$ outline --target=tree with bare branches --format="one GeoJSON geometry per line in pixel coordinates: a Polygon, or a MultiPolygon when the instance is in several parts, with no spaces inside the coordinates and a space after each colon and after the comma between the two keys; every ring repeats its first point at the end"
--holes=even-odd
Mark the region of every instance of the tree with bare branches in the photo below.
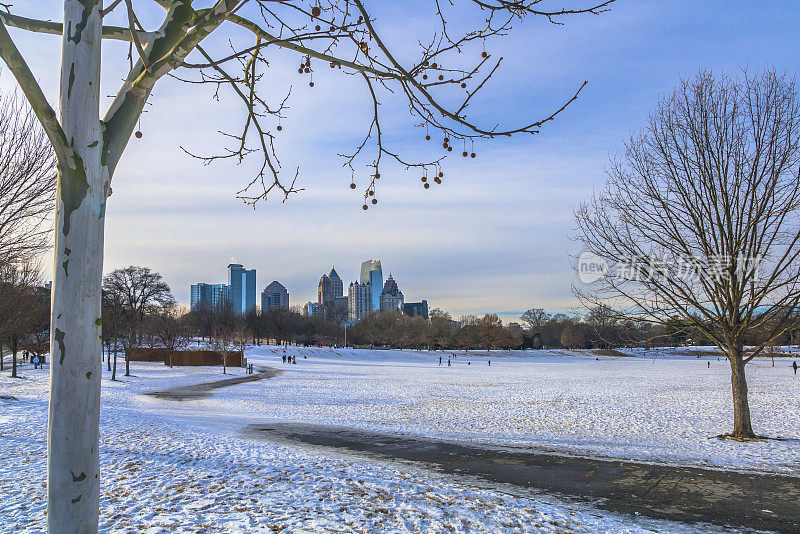
{"type": "Polygon", "coordinates": [[[656,106],[643,130],[628,140],[623,155],[611,165],[607,187],[577,209],[578,237],[590,255],[578,261],[604,265],[602,279],[578,292],[590,305],[611,304],[620,315],[663,325],[680,324],[709,338],[730,361],[734,419],[731,437],[743,440],[756,438],[751,422],[745,366],[793,327],[800,296],[800,111],[794,78],[768,70],[734,79],[705,72],[682,83],[656,106]],[[754,346],[745,347],[747,336],[768,326],[754,346]]]}
{"type": "MultiPolygon", "coordinates": [[[[315,68],[332,68],[359,77],[366,88],[373,114],[362,142],[343,160],[354,176],[365,165],[369,169],[363,179],[364,210],[377,203],[376,190],[384,160],[418,172],[426,188],[442,181],[444,156],[455,151],[465,157],[474,157],[473,140],[536,133],[577,97],[584,84],[549,113],[515,126],[481,125],[467,117],[468,108],[500,66],[501,58],[493,58],[486,48],[526,17],[542,17],[558,25],[569,16],[603,13],[615,0],[563,0],[577,7],[548,6],[549,0],[468,0],[433,4],[438,31],[420,42],[415,60],[405,57],[370,11],[369,0],[152,0],[144,3],[163,8],[165,14],[158,28],[145,28],[135,10],[144,2],[125,0],[64,0],[64,21],[39,20],[6,5],[0,16],[0,56],[13,74],[48,136],[57,158],[58,173],[51,341],[53,352],[48,435],[48,523],[50,530],[84,531],[97,529],[99,498],[98,430],[100,393],[100,309],[104,218],[114,173],[141,114],[157,83],[166,76],[217,86],[219,95],[231,95],[244,105],[242,130],[225,135],[231,144],[215,155],[197,155],[207,162],[223,159],[239,162],[250,154],[260,158],[259,170],[238,194],[251,204],[274,192],[285,198],[296,190],[297,170],[284,178],[272,144],[287,105],[285,98],[270,104],[260,88],[272,54],[282,51],[296,56],[299,71],[312,87],[315,68]],[[59,114],[55,113],[7,28],[62,35],[62,53],[59,114]],[[382,97],[393,94],[403,99],[428,139],[441,138],[442,155],[419,162],[386,145],[380,113],[382,97]],[[101,43],[105,39],[129,42],[130,69],[110,106],[101,119],[100,108],[101,43]],[[459,29],[447,22],[451,12],[464,9],[471,22],[459,29]],[[217,46],[205,38],[222,33],[228,39],[213,39],[217,46]]],[[[116,59],[105,57],[101,64],[113,64],[116,59]]],[[[128,58],[116,58],[117,65],[128,58]]]]}
{"type": "Polygon", "coordinates": [[[56,178],[55,157],[51,146],[35,115],[23,100],[15,96],[0,96],[0,265],[30,261],[49,247],[52,229],[50,222],[55,196],[56,178]]]}

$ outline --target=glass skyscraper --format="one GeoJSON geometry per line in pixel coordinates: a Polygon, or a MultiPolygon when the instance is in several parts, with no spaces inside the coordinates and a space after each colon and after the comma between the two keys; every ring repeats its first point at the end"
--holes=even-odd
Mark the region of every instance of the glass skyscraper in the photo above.
{"type": "Polygon", "coordinates": [[[360,283],[369,285],[371,289],[371,311],[376,311],[380,310],[380,298],[383,288],[382,268],[380,260],[367,260],[361,264],[360,283]]]}
{"type": "Polygon", "coordinates": [[[190,305],[192,310],[196,310],[198,306],[202,305],[209,309],[215,309],[220,302],[224,299],[229,299],[229,295],[228,286],[224,284],[217,284],[197,283],[190,286],[190,305]]]}
{"type": "Polygon", "coordinates": [[[256,306],[256,273],[255,269],[246,269],[240,264],[228,264],[228,283],[231,302],[235,311],[239,313],[245,313],[256,306]]]}

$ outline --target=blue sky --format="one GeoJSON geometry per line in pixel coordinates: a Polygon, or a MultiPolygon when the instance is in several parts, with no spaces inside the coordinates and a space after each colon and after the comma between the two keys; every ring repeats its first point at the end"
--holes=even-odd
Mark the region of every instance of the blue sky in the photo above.
{"type": "MultiPolygon", "coordinates": [[[[585,80],[590,81],[580,98],[538,135],[478,143],[478,159],[448,158],[444,184],[424,191],[417,173],[391,167],[382,173],[376,208],[363,212],[360,190],[349,190],[350,177],[337,154],[352,150],[368,126],[370,107],[364,87],[353,78],[318,68],[313,89],[296,72],[296,56],[276,53],[264,85],[265,94],[277,96],[293,90],[277,148],[287,174],[299,166],[302,191],[283,204],[277,197],[253,210],[234,197],[252,175],[254,161],[239,166],[222,162],[207,167],[185,155],[180,145],[199,152],[220,145],[219,129],[234,128],[243,112],[232,98],[213,102],[210,89],[162,79],[142,120],[143,139],[132,139],[115,176],[107,213],[105,271],[131,264],[147,265],[163,274],[180,301],[187,302],[190,282],[223,282],[231,259],[257,270],[259,291],[274,279],[286,285],[293,305],[315,300],[317,280],[334,265],[346,283],[357,278],[362,260],[381,258],[385,277],[391,272],[409,302],[424,299],[455,314],[496,312],[511,321],[529,306],[564,312],[576,306],[570,286],[577,282],[568,257],[580,251],[572,240],[574,207],[604,183],[604,169],[626,136],[640,128],[659,96],[702,69],[736,76],[742,67],[755,69],[767,66],[798,72],[798,2],[620,0],[604,15],[567,18],[565,27],[530,18],[489,48],[493,55],[505,57],[502,69],[471,109],[477,121],[512,125],[549,114],[585,80]]],[[[433,1],[370,0],[379,30],[402,53],[430,32],[433,1]]],[[[56,100],[60,38],[11,30],[53,104],[56,100]]],[[[425,158],[436,151],[412,125],[402,99],[384,98],[384,126],[394,147],[409,157],[425,158]]],[[[114,94],[124,73],[126,47],[112,42],[104,50],[103,94],[114,94]]],[[[62,1],[17,2],[16,13],[59,20],[62,1]]],[[[142,18],[153,25],[161,12],[144,10],[150,0],[134,0],[142,9],[142,18]]],[[[5,70],[0,76],[3,90],[13,89],[11,76],[5,70]]],[[[579,1],[564,0],[551,6],[580,5],[579,1]]],[[[468,24],[466,14],[453,23],[468,24]]]]}

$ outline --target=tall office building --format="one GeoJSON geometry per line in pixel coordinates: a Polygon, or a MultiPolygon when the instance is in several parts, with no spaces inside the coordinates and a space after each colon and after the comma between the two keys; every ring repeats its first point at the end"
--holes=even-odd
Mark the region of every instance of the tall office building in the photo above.
{"type": "Polygon", "coordinates": [[[318,302],[324,304],[328,304],[337,298],[343,296],[343,282],[333,266],[330,273],[321,277],[318,286],[318,302]]]}
{"type": "Polygon", "coordinates": [[[364,284],[357,282],[349,284],[348,299],[349,319],[352,321],[358,321],[364,316],[369,314],[372,310],[372,303],[371,286],[368,284],[364,284]]]}
{"type": "Polygon", "coordinates": [[[261,293],[261,308],[262,312],[266,311],[272,308],[289,308],[289,294],[285,287],[280,283],[276,281],[272,281],[261,293]]]}
{"type": "Polygon", "coordinates": [[[372,310],[380,310],[380,298],[383,288],[382,268],[380,260],[367,260],[361,264],[360,284],[367,284],[371,286],[372,310]]]}
{"type": "Polygon", "coordinates": [[[256,306],[256,273],[255,269],[246,269],[240,264],[228,264],[228,284],[230,293],[230,297],[234,310],[239,313],[244,313],[256,306]]]}
{"type": "Polygon", "coordinates": [[[422,300],[421,302],[409,303],[405,303],[403,306],[403,312],[407,315],[412,316],[421,316],[428,320],[428,304],[426,300],[422,300]]]}
{"type": "Polygon", "coordinates": [[[192,310],[196,310],[201,305],[209,309],[214,309],[223,300],[229,299],[229,289],[227,285],[223,284],[214,284],[198,283],[190,286],[190,306],[192,310]]]}
{"type": "Polygon", "coordinates": [[[324,304],[317,302],[308,302],[304,307],[304,313],[306,316],[313,317],[324,318],[326,314],[326,310],[324,304]]]}
{"type": "Polygon", "coordinates": [[[404,297],[391,274],[384,285],[382,293],[380,295],[380,311],[403,311],[404,297]]]}

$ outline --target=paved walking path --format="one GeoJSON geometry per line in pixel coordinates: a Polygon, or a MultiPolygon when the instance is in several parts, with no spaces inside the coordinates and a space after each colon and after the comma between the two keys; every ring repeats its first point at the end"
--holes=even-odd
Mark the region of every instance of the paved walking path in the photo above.
{"type": "Polygon", "coordinates": [[[179,401],[192,400],[209,397],[214,390],[229,386],[271,378],[283,374],[282,370],[270,367],[257,367],[254,373],[231,378],[171,388],[164,390],[148,392],[143,394],[167,400],[179,401]]]}
{"type": "Polygon", "coordinates": [[[559,456],[515,448],[490,448],[481,445],[395,435],[331,426],[287,423],[249,425],[244,431],[247,435],[267,440],[309,444],[345,450],[385,459],[421,462],[447,473],[476,476],[495,482],[512,484],[590,501],[601,509],[687,523],[703,522],[734,527],[800,533],[800,478],[780,475],[753,474],[707,469],[559,456]]]}

